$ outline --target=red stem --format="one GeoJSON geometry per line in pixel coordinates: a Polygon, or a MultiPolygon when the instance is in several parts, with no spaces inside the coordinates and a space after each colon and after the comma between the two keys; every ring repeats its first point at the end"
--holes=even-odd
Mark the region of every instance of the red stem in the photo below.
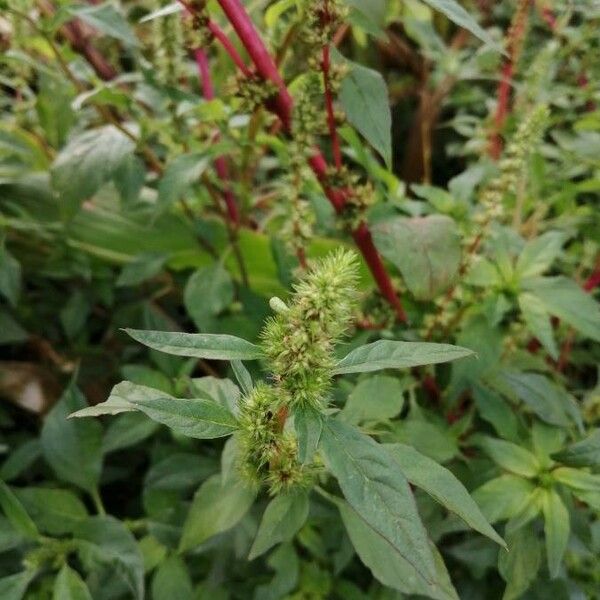
{"type": "MultiPolygon", "coordinates": [[[[203,95],[206,100],[214,100],[215,94],[206,52],[202,49],[196,49],[194,53],[202,84],[203,95]]],[[[228,185],[223,192],[223,196],[229,217],[232,223],[237,226],[240,220],[240,217],[235,197],[228,185]]],[[[229,170],[227,161],[224,156],[220,156],[215,159],[215,169],[219,178],[227,185],[229,178],[229,170]]],[[[220,137],[217,135],[215,141],[220,137]]]]}
{"type": "Polygon", "coordinates": [[[501,78],[497,90],[497,102],[496,111],[494,117],[494,127],[492,135],[490,139],[489,154],[495,160],[499,160],[503,147],[502,139],[500,133],[506,120],[509,110],[510,95],[513,72],[513,64],[510,59],[503,64],[501,72],[501,78]]]}
{"type": "Polygon", "coordinates": [[[239,0],[217,0],[247,51],[259,75],[266,80],[270,80],[278,87],[278,91],[273,108],[283,123],[285,130],[289,132],[291,127],[292,108],[293,102],[274,61],[264,44],[245,9],[239,0]]]}
{"type": "MultiPolygon", "coordinates": [[[[274,61],[264,44],[245,9],[239,0],[217,0],[248,53],[258,73],[262,77],[275,83],[278,88],[277,96],[269,108],[277,114],[287,132],[291,132],[291,122],[293,102],[274,61]]],[[[406,323],[407,318],[400,301],[393,288],[391,280],[375,247],[367,225],[363,221],[352,233],[355,242],[362,254],[382,294],[394,308],[398,319],[406,323]]],[[[309,163],[322,186],[324,191],[338,214],[342,211],[346,203],[349,191],[334,188],[329,185],[327,173],[327,162],[319,150],[315,148],[315,154],[309,159],[309,163]]]]}
{"type": "Polygon", "coordinates": [[[342,169],[342,158],[339,138],[337,133],[336,124],[333,101],[333,95],[331,90],[329,74],[330,70],[330,47],[327,45],[323,47],[322,56],[322,68],[325,93],[325,101],[327,116],[328,126],[332,144],[332,149],[335,165],[338,171],[342,169]]]}

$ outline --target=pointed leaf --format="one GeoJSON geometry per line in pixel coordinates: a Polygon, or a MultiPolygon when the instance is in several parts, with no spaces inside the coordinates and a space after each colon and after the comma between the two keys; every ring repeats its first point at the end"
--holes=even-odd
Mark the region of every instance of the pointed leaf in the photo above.
{"type": "Polygon", "coordinates": [[[391,116],[387,86],[381,74],[373,70],[351,62],[351,70],[343,80],[340,92],[340,100],[349,122],[356,128],[383,158],[387,166],[391,168],[392,153],[391,116]]]}
{"type": "Polygon", "coordinates": [[[498,465],[507,470],[521,476],[530,478],[535,476],[540,472],[541,466],[539,461],[535,455],[526,449],[510,442],[494,438],[486,437],[481,440],[481,445],[487,453],[498,465]]]}
{"type": "Polygon", "coordinates": [[[259,347],[243,339],[231,335],[207,334],[193,334],[173,332],[125,329],[126,333],[139,342],[153,349],[173,355],[218,360],[253,360],[261,357],[261,352],[259,347]]]}
{"type": "Polygon", "coordinates": [[[546,540],[548,567],[551,578],[558,577],[560,566],[569,539],[570,527],[569,513],[558,493],[553,489],[547,489],[544,494],[542,503],[544,518],[544,529],[546,540]]]}
{"type": "Polygon", "coordinates": [[[12,491],[4,482],[0,480],[0,506],[6,517],[15,530],[29,538],[35,539],[39,537],[39,533],[35,524],[21,503],[12,491]]]}
{"type": "Polygon", "coordinates": [[[442,559],[434,545],[429,541],[430,549],[434,557],[436,572],[435,582],[430,582],[422,576],[398,549],[383,535],[371,527],[363,517],[346,502],[339,500],[337,504],[345,527],[355,549],[361,560],[371,571],[376,579],[385,585],[407,594],[416,594],[439,600],[458,600],[458,596],[453,587],[442,559]]]}
{"type": "Polygon", "coordinates": [[[375,371],[385,369],[408,368],[423,365],[442,363],[473,355],[473,351],[466,348],[451,345],[421,342],[406,342],[387,340],[382,340],[364,345],[357,348],[344,357],[337,365],[334,370],[334,374],[340,374],[375,371]]]}
{"type": "Polygon", "coordinates": [[[60,479],[76,485],[89,492],[93,491],[97,486],[100,478],[102,467],[102,428],[99,422],[89,421],[69,420],[68,415],[87,406],[87,401],[83,395],[72,382],[64,392],[62,397],[46,417],[41,433],[41,443],[44,458],[54,470],[60,479]]]}
{"type": "Polygon", "coordinates": [[[501,46],[483,29],[478,24],[472,16],[455,0],[424,0],[424,2],[433,8],[440,11],[452,21],[470,32],[486,44],[499,52],[503,52],[501,46]]]}
{"type": "Polygon", "coordinates": [[[249,561],[263,554],[273,546],[282,542],[291,540],[304,524],[308,515],[309,507],[308,497],[305,492],[300,493],[282,494],[272,499],[266,509],[264,514],[249,555],[249,561]]]}
{"type": "Polygon", "coordinates": [[[221,475],[214,475],[205,481],[196,493],[183,527],[183,533],[180,543],[179,551],[185,551],[201,544],[213,536],[228,530],[237,524],[244,516],[254,501],[256,492],[248,487],[245,483],[236,478],[230,478],[225,484],[222,480],[221,475]]]}
{"type": "Polygon", "coordinates": [[[186,436],[198,439],[211,439],[229,435],[239,428],[234,416],[224,407],[210,400],[204,399],[181,399],[165,397],[155,397],[131,400],[131,404],[155,421],[161,423],[186,436]]]}
{"type": "Polygon", "coordinates": [[[64,564],[55,580],[53,592],[53,600],[92,600],[92,597],[86,585],[77,572],[70,568],[68,564],[64,564]]]}
{"type": "Polygon", "coordinates": [[[564,449],[552,455],[553,459],[566,465],[574,467],[584,467],[588,466],[593,467],[600,465],[600,428],[596,428],[589,436],[582,440],[568,446],[564,449]]]}
{"type": "Polygon", "coordinates": [[[401,444],[391,444],[385,446],[410,483],[421,488],[449,510],[457,515],[471,527],[501,545],[506,546],[505,542],[490,525],[475,502],[461,482],[448,470],[411,447],[401,444]]]}
{"type": "Polygon", "coordinates": [[[320,448],[327,468],[337,479],[347,501],[376,532],[387,540],[420,575],[426,581],[433,584],[436,580],[435,561],[409,485],[399,469],[394,466],[387,451],[368,436],[363,435],[358,429],[330,418],[324,423],[320,448]]]}

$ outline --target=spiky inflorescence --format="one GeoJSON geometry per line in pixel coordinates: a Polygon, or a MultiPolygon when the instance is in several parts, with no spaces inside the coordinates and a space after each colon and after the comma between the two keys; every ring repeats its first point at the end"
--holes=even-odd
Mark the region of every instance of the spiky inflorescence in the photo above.
{"type": "Polygon", "coordinates": [[[284,431],[281,416],[282,404],[279,399],[277,389],[260,382],[251,392],[240,400],[240,414],[239,418],[240,428],[239,438],[240,444],[240,465],[242,473],[247,479],[256,484],[266,483],[273,495],[301,486],[306,486],[312,480],[313,468],[308,465],[302,465],[297,459],[297,441],[294,435],[284,431]]]}
{"type": "Polygon", "coordinates": [[[499,165],[501,173],[488,184],[481,196],[481,202],[484,207],[484,212],[477,217],[481,224],[486,224],[494,218],[501,218],[504,213],[504,198],[506,194],[516,194],[519,183],[526,177],[527,161],[538,145],[548,121],[549,111],[546,105],[539,105],[532,110],[520,124],[499,165]]]}
{"type": "Polygon", "coordinates": [[[331,373],[334,362],[332,351],[334,345],[346,331],[352,319],[356,298],[357,264],[355,253],[345,250],[340,250],[316,264],[296,286],[289,306],[279,306],[278,315],[269,319],[262,333],[262,346],[270,369],[286,403],[292,406],[306,406],[321,407],[330,385],[331,373]]]}

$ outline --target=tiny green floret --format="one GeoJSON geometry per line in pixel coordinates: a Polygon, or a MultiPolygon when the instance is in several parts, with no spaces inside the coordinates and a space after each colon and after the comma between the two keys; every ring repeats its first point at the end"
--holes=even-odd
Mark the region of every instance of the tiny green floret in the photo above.
{"type": "Polygon", "coordinates": [[[290,406],[306,405],[321,407],[330,385],[334,363],[333,352],[334,345],[346,332],[351,323],[356,303],[357,261],[354,253],[347,250],[340,250],[318,262],[301,281],[294,286],[294,293],[285,311],[278,311],[276,315],[269,319],[263,331],[261,346],[278,387],[290,406]]]}

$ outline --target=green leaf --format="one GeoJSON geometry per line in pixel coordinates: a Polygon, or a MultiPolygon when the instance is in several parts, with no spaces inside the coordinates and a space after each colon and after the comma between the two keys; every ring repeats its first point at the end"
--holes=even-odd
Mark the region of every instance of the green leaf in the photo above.
{"type": "Polygon", "coordinates": [[[365,138],[383,158],[387,167],[391,169],[392,159],[391,114],[387,86],[381,74],[373,70],[351,62],[351,70],[342,82],[339,98],[348,120],[365,138]]]}
{"type": "Polygon", "coordinates": [[[19,262],[4,248],[0,246],[0,292],[8,301],[11,306],[15,307],[18,303],[21,290],[21,267],[19,262]]]}
{"type": "Polygon", "coordinates": [[[87,511],[82,501],[71,491],[53,488],[33,487],[15,489],[15,494],[40,531],[55,536],[64,535],[73,531],[77,525],[88,517],[87,511]]]}
{"type": "Polygon", "coordinates": [[[35,539],[39,537],[39,533],[35,524],[19,500],[6,484],[0,480],[0,506],[8,520],[15,530],[29,538],[35,539]]]}
{"type": "Polygon", "coordinates": [[[600,342],[600,305],[591,295],[586,293],[575,281],[562,276],[556,277],[546,277],[529,280],[523,287],[537,297],[549,313],[557,317],[577,330],[585,337],[595,340],[600,342]]]}
{"type": "Polygon", "coordinates": [[[461,27],[469,31],[487,45],[499,52],[503,52],[501,47],[485,30],[481,28],[470,14],[455,0],[422,0],[427,4],[433,8],[441,12],[445,15],[452,21],[461,27]]]}
{"type": "Polygon", "coordinates": [[[494,438],[484,437],[481,441],[481,446],[494,461],[504,469],[511,472],[524,477],[534,477],[540,472],[541,466],[536,456],[528,450],[513,443],[494,438]]]}
{"type": "Polygon", "coordinates": [[[498,562],[498,568],[501,575],[507,584],[502,600],[518,600],[536,578],[541,564],[541,547],[534,532],[529,528],[522,528],[507,535],[508,552],[500,552],[498,562]]]}
{"type": "Polygon", "coordinates": [[[41,444],[44,457],[60,479],[73,484],[89,492],[94,491],[98,484],[102,468],[102,428],[100,423],[92,421],[76,421],[67,419],[70,414],[87,405],[85,398],[74,383],[70,383],[59,401],[46,417],[41,433],[41,444]]]}
{"type": "Polygon", "coordinates": [[[52,182],[54,188],[59,195],[59,203],[62,215],[69,219],[76,213],[82,201],[94,195],[103,184],[115,176],[119,168],[132,153],[135,147],[134,142],[126,135],[111,125],[86,131],[71,140],[65,148],[58,154],[51,168],[52,182]]]}
{"type": "Polygon", "coordinates": [[[306,406],[299,406],[294,409],[294,425],[298,442],[298,457],[302,464],[306,464],[311,462],[318,447],[323,427],[323,422],[321,414],[313,408],[306,406]]]}
{"type": "Polygon", "coordinates": [[[254,501],[256,493],[241,481],[231,477],[226,484],[222,482],[220,475],[214,475],[205,481],[196,493],[183,527],[183,533],[179,547],[180,551],[185,551],[201,544],[213,536],[228,530],[237,524],[247,512],[254,501]]]}
{"type": "Polygon", "coordinates": [[[128,381],[123,381],[113,387],[108,399],[104,402],[78,410],[69,415],[69,418],[76,417],[84,417],[105,415],[106,414],[113,415],[125,412],[135,411],[136,409],[130,400],[137,400],[149,398],[161,398],[169,395],[155,388],[142,385],[138,385],[128,381]]]}
{"type": "Polygon", "coordinates": [[[126,45],[134,47],[138,45],[138,42],[133,31],[129,25],[126,18],[120,11],[114,3],[109,1],[103,4],[89,7],[70,7],[68,11],[102,33],[121,41],[126,45]]]}
{"type": "Polygon", "coordinates": [[[184,562],[179,556],[173,555],[161,564],[155,574],[152,583],[152,596],[153,600],[194,600],[194,595],[193,584],[187,568],[184,562]]]}
{"type": "Polygon", "coordinates": [[[74,533],[78,548],[80,558],[90,571],[95,565],[103,566],[109,568],[111,575],[120,579],[127,587],[135,600],[144,600],[144,567],[141,552],[131,532],[118,520],[109,516],[96,516],[88,519],[79,525],[74,533]]]}
{"type": "Polygon", "coordinates": [[[193,185],[198,183],[200,178],[209,165],[209,161],[204,153],[181,154],[171,162],[167,166],[158,187],[158,204],[161,209],[168,207],[180,199],[184,194],[188,192],[193,185]]]}
{"type": "Polygon", "coordinates": [[[502,546],[506,546],[505,542],[496,532],[487,521],[476,503],[462,484],[451,472],[426,456],[418,452],[412,447],[401,444],[393,444],[385,446],[410,483],[424,490],[447,509],[460,517],[468,525],[502,546]]]}
{"type": "Polygon", "coordinates": [[[487,482],[474,491],[473,497],[479,506],[483,514],[489,522],[493,523],[511,518],[516,515],[525,508],[536,488],[531,482],[518,476],[510,474],[506,474],[487,482]]]}
{"type": "Polygon", "coordinates": [[[80,290],[75,290],[72,294],[59,313],[61,324],[66,334],[69,339],[74,339],[84,328],[90,313],[91,307],[85,293],[80,290]]]}
{"type": "Polygon", "coordinates": [[[475,403],[480,416],[493,426],[500,437],[514,441],[518,438],[518,421],[515,412],[501,396],[480,382],[476,381],[473,385],[472,392],[475,403]]]}
{"type": "Polygon", "coordinates": [[[234,301],[234,285],[229,273],[219,263],[197,270],[188,280],[184,290],[184,304],[188,313],[200,331],[209,329],[214,318],[234,301]]]}
{"type": "Polygon", "coordinates": [[[528,242],[518,256],[516,266],[516,274],[520,280],[533,277],[540,275],[549,268],[562,251],[562,247],[569,236],[563,232],[555,231],[549,231],[528,242]]]}
{"type": "Polygon", "coordinates": [[[347,501],[360,515],[370,527],[387,540],[426,582],[432,583],[436,582],[436,567],[425,529],[422,524],[408,483],[399,469],[395,468],[387,451],[368,436],[363,435],[355,428],[330,418],[324,423],[320,447],[327,469],[336,477],[347,501]]]}
{"type": "Polygon", "coordinates": [[[375,371],[385,369],[407,368],[424,365],[443,363],[475,354],[470,349],[452,345],[421,342],[406,342],[387,340],[379,340],[379,341],[361,346],[352,351],[341,360],[334,369],[334,374],[342,374],[375,371]]]}
{"type": "Polygon", "coordinates": [[[397,547],[390,543],[389,539],[371,527],[360,513],[352,508],[348,503],[340,500],[336,502],[340,511],[342,520],[354,547],[361,560],[371,571],[376,579],[386,586],[393,588],[407,594],[417,594],[440,600],[456,600],[458,597],[453,587],[442,559],[434,545],[428,542],[435,562],[436,574],[435,582],[431,582],[420,574],[397,547]]]}
{"type": "Polygon", "coordinates": [[[192,379],[192,383],[191,392],[196,396],[209,399],[229,410],[234,415],[238,413],[240,393],[239,388],[229,379],[208,376],[192,379]]]}
{"type": "Polygon", "coordinates": [[[573,467],[584,467],[588,466],[593,467],[600,465],[600,430],[598,427],[586,438],[567,447],[559,452],[552,454],[553,459],[566,465],[573,467]]]}
{"type": "Polygon", "coordinates": [[[594,474],[584,471],[567,467],[560,467],[552,470],[552,475],[555,480],[576,490],[600,492],[600,474],[594,474]]]}
{"type": "Polygon", "coordinates": [[[432,215],[425,217],[409,218],[395,217],[376,224],[373,228],[373,236],[375,244],[383,256],[397,267],[410,291],[419,300],[431,300],[447,289],[457,276],[461,260],[461,245],[455,222],[449,217],[441,215],[432,215]]]}
{"type": "Polygon", "coordinates": [[[0,597],[3,600],[21,600],[25,595],[28,586],[37,573],[33,570],[28,570],[16,574],[1,578],[0,579],[0,597]]]}
{"type": "Polygon", "coordinates": [[[553,329],[549,313],[546,310],[542,301],[532,294],[527,292],[519,294],[518,299],[519,305],[525,322],[531,334],[537,338],[554,360],[558,359],[559,353],[554,336],[553,329]]]}
{"type": "Polygon", "coordinates": [[[86,585],[77,572],[72,569],[65,563],[59,573],[55,580],[53,592],[53,600],[92,600],[92,597],[86,585]]]}
{"type": "Polygon", "coordinates": [[[116,281],[116,285],[121,287],[130,286],[136,286],[145,281],[157,275],[162,270],[167,258],[165,254],[153,252],[142,253],[124,267],[116,281]]]}
{"type": "Polygon", "coordinates": [[[130,412],[112,419],[105,432],[102,447],[104,454],[131,447],[145,440],[156,432],[160,424],[148,419],[144,414],[130,412]]]}
{"type": "Polygon", "coordinates": [[[566,414],[569,408],[570,400],[565,391],[553,383],[545,376],[535,373],[526,373],[518,371],[503,371],[491,382],[493,386],[501,385],[499,391],[506,393],[507,389],[514,394],[531,410],[544,421],[552,425],[567,426],[572,424],[566,414]]]}
{"type": "Polygon", "coordinates": [[[551,578],[557,577],[558,575],[563,556],[567,546],[570,532],[570,524],[569,513],[558,493],[553,489],[544,490],[542,503],[544,518],[544,528],[546,543],[548,567],[551,578]]]}
{"type": "Polygon", "coordinates": [[[239,428],[234,416],[224,407],[210,400],[204,399],[180,399],[169,397],[155,397],[131,400],[131,404],[155,421],[165,425],[183,435],[198,439],[211,439],[229,435],[239,428]]]}
{"type": "Polygon", "coordinates": [[[376,375],[361,380],[349,395],[340,418],[345,421],[356,424],[366,421],[382,421],[393,418],[400,413],[404,405],[404,395],[407,390],[407,381],[402,381],[393,377],[382,375],[376,375]]]}
{"type": "Polygon", "coordinates": [[[11,452],[0,468],[0,478],[6,482],[16,478],[33,465],[41,456],[41,446],[38,439],[31,439],[24,442],[11,452]]]}
{"type": "Polygon", "coordinates": [[[175,332],[151,331],[143,330],[125,329],[126,333],[139,342],[153,349],[172,355],[219,360],[251,360],[260,358],[262,354],[259,347],[243,339],[230,335],[206,334],[191,334],[175,332]]]}
{"type": "Polygon", "coordinates": [[[38,80],[40,87],[36,99],[36,110],[40,124],[51,147],[58,148],[63,145],[76,119],[72,104],[75,94],[73,86],[65,83],[64,79],[53,75],[41,74],[38,80]]]}
{"type": "Polygon", "coordinates": [[[30,337],[26,330],[5,311],[0,309],[0,344],[14,344],[26,341],[30,337]]]}
{"type": "Polygon", "coordinates": [[[249,395],[252,391],[254,387],[251,375],[250,374],[244,365],[242,361],[238,360],[232,360],[230,364],[236,379],[244,395],[249,395]]]}
{"type": "Polygon", "coordinates": [[[282,494],[271,500],[264,513],[248,558],[251,560],[263,554],[275,545],[285,541],[290,541],[304,524],[309,513],[309,502],[306,492],[282,494]]]}

